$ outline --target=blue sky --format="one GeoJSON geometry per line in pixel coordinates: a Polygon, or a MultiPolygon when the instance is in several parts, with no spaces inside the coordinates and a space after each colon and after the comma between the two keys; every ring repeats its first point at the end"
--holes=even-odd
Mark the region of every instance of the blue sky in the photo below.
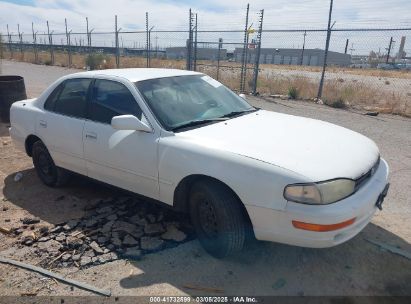
{"type": "MultiPolygon", "coordinates": [[[[231,29],[242,30],[244,26],[245,10],[247,2],[251,2],[250,22],[255,29],[257,22],[257,12],[261,9],[265,10],[264,29],[310,29],[325,28],[327,23],[329,0],[257,0],[253,1],[239,0],[179,0],[104,0],[0,0],[0,32],[5,33],[7,23],[11,32],[16,33],[18,23],[22,32],[26,33],[29,39],[31,31],[31,22],[34,22],[35,29],[41,33],[46,31],[46,21],[49,21],[51,29],[57,32],[64,32],[64,19],[67,18],[69,28],[76,32],[85,32],[85,17],[89,19],[90,28],[94,28],[95,32],[102,31],[113,31],[114,15],[118,14],[119,26],[124,30],[145,30],[145,11],[149,12],[150,24],[157,30],[187,30],[188,12],[190,7],[199,15],[199,30],[226,30],[231,29]]],[[[336,21],[335,28],[392,27],[411,27],[411,0],[334,0],[333,20],[336,21]]],[[[353,49],[363,52],[370,48],[376,49],[383,46],[389,33],[367,34],[362,33],[353,38],[353,49]],[[378,45],[372,40],[379,40],[378,45]]],[[[297,47],[301,44],[300,33],[287,36],[272,34],[264,34],[280,46],[297,47]]],[[[156,41],[162,41],[167,45],[177,45],[184,44],[186,37],[182,35],[171,35],[167,37],[157,37],[156,41]]],[[[316,36],[307,36],[309,47],[318,47],[322,45],[323,40],[320,34],[316,36]]],[[[123,42],[137,44],[140,37],[123,36],[123,42]]],[[[105,44],[110,45],[111,37],[94,37],[94,41],[103,40],[105,44]]],[[[201,38],[207,40],[218,40],[222,35],[216,34],[201,38]]],[[[224,35],[223,39],[242,40],[235,35],[224,35]]],[[[340,34],[339,46],[345,43],[346,34],[340,34]]]]}

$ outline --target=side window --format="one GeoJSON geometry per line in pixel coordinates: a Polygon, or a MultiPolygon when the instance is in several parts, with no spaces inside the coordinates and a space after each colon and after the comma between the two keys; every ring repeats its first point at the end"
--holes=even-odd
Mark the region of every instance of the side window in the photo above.
{"type": "Polygon", "coordinates": [[[63,84],[60,84],[54,89],[47,99],[44,105],[44,109],[48,110],[49,111],[54,111],[55,103],[63,87],[63,84]]]}
{"type": "Polygon", "coordinates": [[[67,80],[63,83],[63,87],[60,94],[55,102],[54,111],[60,114],[81,118],[86,118],[87,100],[87,93],[92,79],[80,79],[73,79],[67,80]]]}
{"type": "Polygon", "coordinates": [[[112,117],[120,115],[131,114],[141,119],[142,115],[142,111],[134,97],[126,86],[118,82],[107,80],[96,80],[93,89],[92,99],[90,113],[90,119],[94,121],[110,124],[112,117]]]}

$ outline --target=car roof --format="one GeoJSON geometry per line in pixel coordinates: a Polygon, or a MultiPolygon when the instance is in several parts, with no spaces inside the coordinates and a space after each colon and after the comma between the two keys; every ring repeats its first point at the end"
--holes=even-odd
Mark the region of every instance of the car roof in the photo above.
{"type": "Polygon", "coordinates": [[[192,71],[173,69],[146,68],[145,68],[128,68],[124,69],[111,69],[82,72],[71,74],[71,78],[88,77],[92,78],[98,76],[109,76],[120,77],[125,78],[132,82],[158,78],[178,76],[195,75],[202,75],[201,73],[192,71]]]}

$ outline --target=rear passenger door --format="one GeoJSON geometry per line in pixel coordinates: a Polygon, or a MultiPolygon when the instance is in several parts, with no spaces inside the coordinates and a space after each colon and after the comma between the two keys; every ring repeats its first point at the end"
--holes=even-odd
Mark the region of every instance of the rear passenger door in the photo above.
{"type": "Polygon", "coordinates": [[[76,78],[63,81],[49,96],[45,102],[44,106],[44,110],[37,118],[36,128],[39,136],[43,141],[48,149],[56,165],[85,175],[86,171],[83,149],[83,131],[87,110],[87,101],[90,85],[94,79],[86,78],[76,78]]]}
{"type": "Polygon", "coordinates": [[[136,99],[132,92],[133,90],[121,82],[105,79],[96,79],[93,87],[89,105],[88,116],[84,130],[84,150],[88,175],[93,178],[152,198],[158,198],[157,142],[157,136],[155,132],[151,133],[129,130],[116,130],[111,125],[111,118],[119,115],[132,114],[149,125],[136,99]]]}

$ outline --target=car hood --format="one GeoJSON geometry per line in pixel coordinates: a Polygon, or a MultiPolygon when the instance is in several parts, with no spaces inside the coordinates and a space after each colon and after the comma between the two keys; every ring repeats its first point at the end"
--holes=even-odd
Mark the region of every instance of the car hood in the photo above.
{"type": "Polygon", "coordinates": [[[222,150],[258,160],[287,169],[299,174],[312,181],[322,181],[340,177],[356,179],[369,170],[376,162],[379,156],[379,150],[374,142],[361,134],[327,122],[296,116],[261,110],[231,119],[176,134],[180,139],[188,140],[211,149],[222,150]]]}

